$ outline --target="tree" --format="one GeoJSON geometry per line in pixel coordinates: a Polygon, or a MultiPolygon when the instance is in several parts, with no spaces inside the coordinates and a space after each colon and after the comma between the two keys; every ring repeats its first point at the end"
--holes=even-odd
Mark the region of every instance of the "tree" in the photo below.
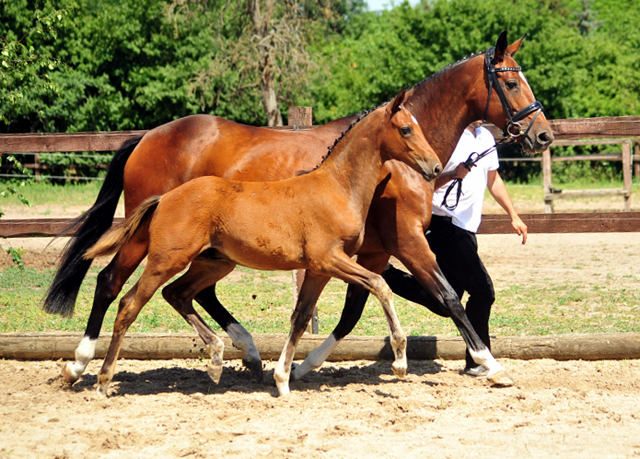
{"type": "MultiPolygon", "coordinates": [[[[47,14],[37,9],[31,22],[20,37],[8,33],[0,38],[0,122],[9,123],[9,117],[13,113],[19,113],[28,109],[28,101],[31,94],[36,93],[56,94],[60,89],[51,79],[50,73],[62,65],[58,60],[39,53],[34,46],[34,36],[39,35],[57,38],[56,25],[63,20],[65,10],[54,11],[47,14]]],[[[4,184],[0,196],[5,197],[14,196],[25,205],[30,205],[29,200],[18,190],[25,185],[24,180],[19,180],[16,184],[12,183],[4,184]]],[[[0,167],[4,159],[12,164],[17,171],[23,174],[28,174],[22,165],[14,156],[4,156],[0,153],[0,167]]],[[[6,0],[2,0],[1,6],[3,11],[9,6],[6,0]]],[[[0,218],[4,215],[0,208],[0,218]]]]}

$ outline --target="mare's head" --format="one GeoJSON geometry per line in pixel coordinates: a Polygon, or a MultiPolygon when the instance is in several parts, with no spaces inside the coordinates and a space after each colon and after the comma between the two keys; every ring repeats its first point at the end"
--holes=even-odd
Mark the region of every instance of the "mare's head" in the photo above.
{"type": "Polygon", "coordinates": [[[383,153],[390,159],[394,159],[403,162],[421,174],[425,180],[434,180],[442,170],[441,162],[435,152],[427,141],[416,119],[402,104],[405,98],[405,88],[392,102],[381,108],[384,112],[383,136],[381,144],[383,153]]]}
{"type": "Polygon", "coordinates": [[[542,104],[536,100],[532,90],[520,68],[513,57],[519,49],[525,36],[508,46],[506,30],[499,37],[495,47],[490,48],[484,55],[485,67],[485,93],[489,91],[484,109],[484,118],[504,130],[506,135],[521,143],[526,152],[531,153],[544,151],[552,142],[554,138],[552,131],[544,115],[542,104]]]}

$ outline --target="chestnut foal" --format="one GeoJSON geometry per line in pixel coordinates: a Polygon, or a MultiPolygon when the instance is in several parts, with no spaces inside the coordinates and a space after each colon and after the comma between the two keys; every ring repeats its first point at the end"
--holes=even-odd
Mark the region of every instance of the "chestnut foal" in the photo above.
{"type": "Polygon", "coordinates": [[[441,170],[440,161],[427,142],[415,118],[401,105],[406,95],[404,90],[390,104],[380,107],[352,126],[319,167],[308,174],[278,182],[239,182],[210,176],[197,178],[182,185],[161,197],[152,197],[143,202],[126,221],[105,234],[84,256],[89,259],[114,253],[143,231],[148,231],[148,261],[141,278],[121,300],[110,346],[98,378],[98,393],[106,395],[125,332],[157,289],[190,264],[189,270],[179,279],[163,290],[164,297],[194,328],[204,341],[211,358],[209,374],[217,383],[222,370],[223,343],[202,320],[192,306],[192,299],[204,288],[214,284],[233,270],[237,264],[261,270],[307,270],[296,307],[291,318],[292,327],[274,374],[280,396],[289,394],[289,378],[295,349],[306,327],[319,296],[331,276],[364,287],[380,300],[390,327],[390,339],[395,358],[392,368],[398,378],[406,375],[406,338],[396,315],[391,291],[380,275],[371,272],[351,260],[363,242],[366,217],[377,185],[382,164],[389,159],[399,160],[420,173],[425,180],[433,180],[441,170]]]}

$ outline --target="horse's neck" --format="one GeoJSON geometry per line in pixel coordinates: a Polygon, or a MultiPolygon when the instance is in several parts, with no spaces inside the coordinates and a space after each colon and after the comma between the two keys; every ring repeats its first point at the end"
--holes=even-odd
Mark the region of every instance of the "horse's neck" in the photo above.
{"type": "Polygon", "coordinates": [[[384,112],[372,113],[359,122],[349,131],[345,135],[334,148],[328,157],[316,171],[328,176],[328,180],[335,181],[334,187],[340,187],[352,202],[354,209],[363,206],[367,209],[373,196],[382,164],[380,141],[381,134],[378,128],[382,123],[380,118],[384,116],[384,112]]]}
{"type": "Polygon", "coordinates": [[[443,165],[447,163],[458,141],[464,130],[471,122],[481,119],[483,115],[475,102],[471,100],[477,98],[473,88],[477,85],[476,78],[483,78],[482,56],[477,56],[447,68],[408,91],[405,105],[416,117],[425,137],[436,153],[443,165]]]}

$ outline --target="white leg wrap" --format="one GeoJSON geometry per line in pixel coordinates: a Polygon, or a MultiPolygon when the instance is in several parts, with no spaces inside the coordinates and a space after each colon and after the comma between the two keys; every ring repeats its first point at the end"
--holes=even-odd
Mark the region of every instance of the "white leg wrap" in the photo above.
{"type": "Polygon", "coordinates": [[[322,365],[337,346],[339,343],[332,334],[321,344],[321,345],[312,351],[300,365],[294,365],[292,372],[293,379],[298,380],[310,371],[314,370],[322,365]]]}
{"type": "Polygon", "coordinates": [[[229,325],[226,331],[231,338],[234,346],[244,352],[244,356],[250,360],[261,361],[259,353],[250,333],[241,325],[237,323],[229,325]]]}
{"type": "Polygon", "coordinates": [[[84,337],[81,341],[75,352],[76,361],[67,363],[67,370],[76,380],[82,375],[90,361],[94,358],[97,340],[93,340],[88,337],[84,337]]]}
{"type": "Polygon", "coordinates": [[[489,375],[493,374],[499,371],[504,371],[503,366],[498,362],[496,360],[488,349],[483,350],[478,352],[469,349],[470,354],[474,361],[479,364],[484,366],[489,372],[489,375]]]}

